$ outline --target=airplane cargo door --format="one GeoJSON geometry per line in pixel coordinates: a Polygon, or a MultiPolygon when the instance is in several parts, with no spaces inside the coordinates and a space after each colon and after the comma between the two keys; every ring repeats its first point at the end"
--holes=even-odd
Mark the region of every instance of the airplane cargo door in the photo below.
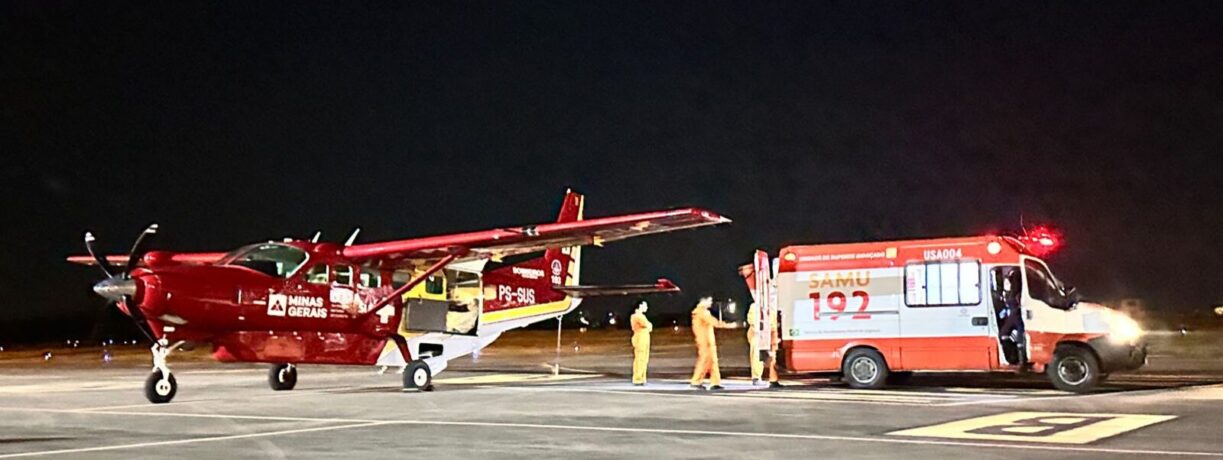
{"type": "MultiPolygon", "coordinates": [[[[454,334],[476,335],[481,306],[481,278],[479,274],[448,270],[442,270],[404,294],[403,300],[405,305],[402,328],[405,332],[442,332],[454,334]]],[[[402,283],[411,278],[407,274],[401,275],[397,272],[393,278],[393,283],[402,283]]]]}

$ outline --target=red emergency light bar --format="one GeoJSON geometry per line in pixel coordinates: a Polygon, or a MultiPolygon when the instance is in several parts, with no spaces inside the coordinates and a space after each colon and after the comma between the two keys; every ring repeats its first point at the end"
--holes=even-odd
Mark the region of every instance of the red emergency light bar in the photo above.
{"type": "Polygon", "coordinates": [[[1025,234],[1016,238],[1024,247],[1024,251],[1030,254],[1040,257],[1044,256],[1053,252],[1060,248],[1061,244],[1061,238],[1058,233],[1044,226],[1040,226],[1029,230],[1025,230],[1025,234]]]}

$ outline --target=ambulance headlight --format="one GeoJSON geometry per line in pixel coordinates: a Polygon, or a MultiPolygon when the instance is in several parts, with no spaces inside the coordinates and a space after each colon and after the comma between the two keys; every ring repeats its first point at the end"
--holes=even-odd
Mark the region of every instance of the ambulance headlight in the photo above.
{"type": "Polygon", "coordinates": [[[1121,313],[1114,312],[1106,316],[1109,324],[1109,338],[1113,343],[1120,344],[1132,344],[1143,336],[1144,332],[1138,322],[1126,315],[1121,313]]]}

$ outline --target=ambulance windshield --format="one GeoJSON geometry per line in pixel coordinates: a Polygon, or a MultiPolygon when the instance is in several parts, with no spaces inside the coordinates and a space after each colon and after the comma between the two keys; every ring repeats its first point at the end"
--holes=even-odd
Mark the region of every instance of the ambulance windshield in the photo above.
{"type": "MultiPolygon", "coordinates": [[[[1039,300],[1055,308],[1064,309],[1071,309],[1075,303],[1074,299],[1068,292],[1067,288],[1063,285],[1053,276],[1045,265],[1034,259],[1027,259],[1025,263],[1025,270],[1027,277],[1027,287],[1029,295],[1032,299],[1039,300]]],[[[1072,287],[1069,291],[1073,291],[1072,287]]]]}
{"type": "Polygon", "coordinates": [[[272,243],[247,246],[234,251],[221,260],[221,265],[235,265],[247,267],[274,277],[286,278],[294,273],[297,269],[303,265],[307,258],[306,252],[301,249],[287,245],[272,243]]]}

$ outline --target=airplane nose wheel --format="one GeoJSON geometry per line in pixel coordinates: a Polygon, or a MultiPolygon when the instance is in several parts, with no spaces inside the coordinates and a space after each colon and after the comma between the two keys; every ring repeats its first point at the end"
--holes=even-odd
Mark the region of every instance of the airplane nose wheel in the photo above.
{"type": "Polygon", "coordinates": [[[406,391],[414,389],[424,391],[432,391],[433,387],[431,383],[431,371],[426,363],[420,360],[413,360],[407,367],[403,375],[403,387],[406,391]]]}
{"type": "Polygon", "coordinates": [[[297,368],[292,364],[278,364],[273,366],[269,370],[268,381],[272,390],[277,391],[293,390],[297,381],[297,368]]]}
{"type": "Polygon", "coordinates": [[[167,359],[172,350],[183,343],[178,342],[170,346],[164,338],[155,342],[151,348],[153,359],[153,370],[146,379],[145,386],[145,395],[149,401],[156,404],[167,403],[173,399],[177,391],[177,383],[167,364],[167,359]]]}
{"type": "Polygon", "coordinates": [[[177,389],[177,385],[175,377],[171,374],[164,373],[160,370],[154,370],[147,378],[145,384],[145,394],[147,399],[151,402],[157,404],[169,402],[175,396],[177,389]]]}

